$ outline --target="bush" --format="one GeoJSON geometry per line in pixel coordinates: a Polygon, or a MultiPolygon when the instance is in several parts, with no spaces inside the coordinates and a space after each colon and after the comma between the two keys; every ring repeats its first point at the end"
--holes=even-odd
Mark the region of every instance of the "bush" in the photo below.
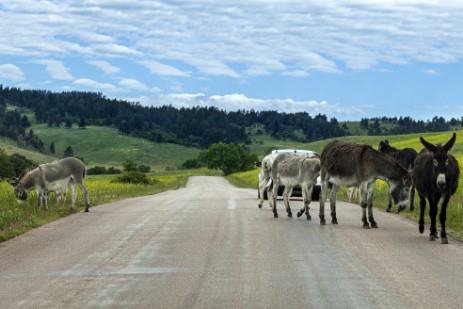
{"type": "Polygon", "coordinates": [[[104,167],[98,166],[97,166],[87,169],[87,175],[93,175],[112,174],[120,174],[121,172],[122,171],[113,167],[111,167],[107,169],[104,167]]]}
{"type": "Polygon", "coordinates": [[[118,176],[114,178],[111,182],[125,183],[136,184],[143,184],[147,185],[152,183],[145,173],[137,171],[133,171],[129,172],[125,172],[118,176]]]}
{"type": "Polygon", "coordinates": [[[201,167],[200,161],[197,159],[188,159],[190,160],[186,160],[181,166],[182,169],[196,169],[201,167]]]}

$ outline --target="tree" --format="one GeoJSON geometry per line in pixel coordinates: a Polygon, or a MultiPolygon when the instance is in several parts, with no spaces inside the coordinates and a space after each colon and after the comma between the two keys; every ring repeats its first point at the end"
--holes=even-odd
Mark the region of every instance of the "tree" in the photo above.
{"type": "Polygon", "coordinates": [[[66,117],[65,122],[65,127],[68,128],[72,128],[73,124],[73,120],[69,117],[66,117]]]}
{"type": "Polygon", "coordinates": [[[25,169],[30,168],[31,168],[37,165],[36,163],[19,154],[15,153],[16,154],[12,154],[9,158],[9,160],[13,167],[14,173],[18,177],[25,169]]]}
{"type": "Polygon", "coordinates": [[[74,156],[74,152],[72,146],[68,146],[65,150],[64,155],[64,157],[72,157],[74,156]]]}
{"type": "Polygon", "coordinates": [[[51,153],[54,154],[55,154],[56,151],[54,142],[51,142],[50,147],[51,148],[49,148],[51,153]]]}
{"type": "Polygon", "coordinates": [[[257,156],[255,153],[251,153],[242,146],[235,144],[228,144],[220,142],[220,143],[213,144],[204,152],[199,155],[199,160],[206,164],[208,168],[222,170],[224,175],[228,175],[232,173],[247,170],[255,167],[253,166],[257,160],[257,156]]]}
{"type": "Polygon", "coordinates": [[[12,163],[11,163],[9,158],[7,154],[5,153],[3,149],[0,149],[0,177],[10,177],[15,176],[14,168],[12,163]]]}
{"type": "Polygon", "coordinates": [[[86,118],[81,117],[80,120],[79,124],[79,128],[84,129],[86,128],[87,124],[87,123],[85,119],[86,118]]]}
{"type": "Polygon", "coordinates": [[[123,170],[126,172],[133,172],[138,170],[138,167],[136,163],[132,160],[128,159],[122,163],[123,165],[123,170]]]}

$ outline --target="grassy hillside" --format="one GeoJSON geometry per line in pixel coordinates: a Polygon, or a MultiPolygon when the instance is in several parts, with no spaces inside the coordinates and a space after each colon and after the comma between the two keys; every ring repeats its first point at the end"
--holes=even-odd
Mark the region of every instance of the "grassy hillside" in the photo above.
{"type": "Polygon", "coordinates": [[[107,165],[120,166],[122,162],[128,159],[134,160],[138,164],[148,165],[153,168],[162,169],[173,167],[182,163],[188,159],[196,158],[200,151],[199,149],[195,148],[166,143],[162,144],[154,143],[147,140],[119,134],[117,129],[107,127],[91,126],[84,129],[76,128],[50,128],[44,124],[36,124],[32,126],[34,131],[44,142],[47,149],[52,142],[55,144],[56,156],[62,156],[66,147],[72,146],[75,156],[83,158],[91,165],[107,165]]]}

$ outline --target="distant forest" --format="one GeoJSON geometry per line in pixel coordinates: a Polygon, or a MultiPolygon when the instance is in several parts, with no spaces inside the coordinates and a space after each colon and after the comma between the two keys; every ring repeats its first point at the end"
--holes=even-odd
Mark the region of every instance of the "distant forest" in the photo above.
{"type": "MultiPolygon", "coordinates": [[[[117,128],[121,133],[147,139],[156,142],[165,142],[203,148],[218,142],[244,144],[251,143],[250,137],[246,132],[246,128],[257,126],[276,139],[290,139],[300,142],[310,142],[328,138],[352,135],[346,123],[340,123],[334,118],[328,119],[324,114],[312,115],[308,112],[290,113],[283,113],[275,111],[256,111],[252,110],[224,111],[214,107],[206,107],[176,108],[172,106],[151,107],[143,106],[138,103],[106,98],[102,93],[72,91],[59,93],[43,90],[22,90],[18,88],[0,86],[0,135],[16,140],[20,144],[26,144],[44,151],[44,145],[31,129],[29,120],[21,111],[8,109],[6,105],[13,105],[33,112],[37,121],[52,127],[68,127],[77,126],[84,128],[89,125],[109,126],[117,128]]],[[[415,121],[409,117],[391,118],[361,119],[359,127],[370,135],[398,134],[445,131],[455,127],[461,127],[463,119],[452,119],[448,121],[441,117],[435,117],[429,121],[415,121]]]]}

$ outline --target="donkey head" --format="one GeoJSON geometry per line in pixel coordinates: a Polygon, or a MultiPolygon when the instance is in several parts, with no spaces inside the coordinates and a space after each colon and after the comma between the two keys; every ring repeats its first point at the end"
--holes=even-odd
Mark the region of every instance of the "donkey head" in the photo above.
{"type": "Polygon", "coordinates": [[[394,201],[395,204],[397,204],[398,210],[399,212],[407,208],[410,188],[412,184],[412,178],[410,173],[404,170],[405,173],[403,177],[393,182],[390,179],[389,184],[389,192],[394,201]]]}
{"type": "Polygon", "coordinates": [[[426,149],[433,153],[433,174],[436,178],[436,184],[440,191],[444,191],[446,187],[447,168],[449,164],[449,159],[448,152],[453,146],[455,142],[456,138],[456,134],[454,132],[449,141],[443,146],[440,144],[434,145],[426,141],[424,138],[420,137],[420,140],[426,149]]]}
{"type": "Polygon", "coordinates": [[[379,151],[384,152],[384,150],[390,146],[389,141],[387,140],[382,140],[384,141],[380,141],[378,148],[379,151]]]}
{"type": "Polygon", "coordinates": [[[19,181],[19,179],[15,177],[11,178],[6,181],[14,188],[14,194],[18,201],[19,202],[25,201],[27,199],[28,195],[28,193],[26,189],[21,184],[19,181]]]}

